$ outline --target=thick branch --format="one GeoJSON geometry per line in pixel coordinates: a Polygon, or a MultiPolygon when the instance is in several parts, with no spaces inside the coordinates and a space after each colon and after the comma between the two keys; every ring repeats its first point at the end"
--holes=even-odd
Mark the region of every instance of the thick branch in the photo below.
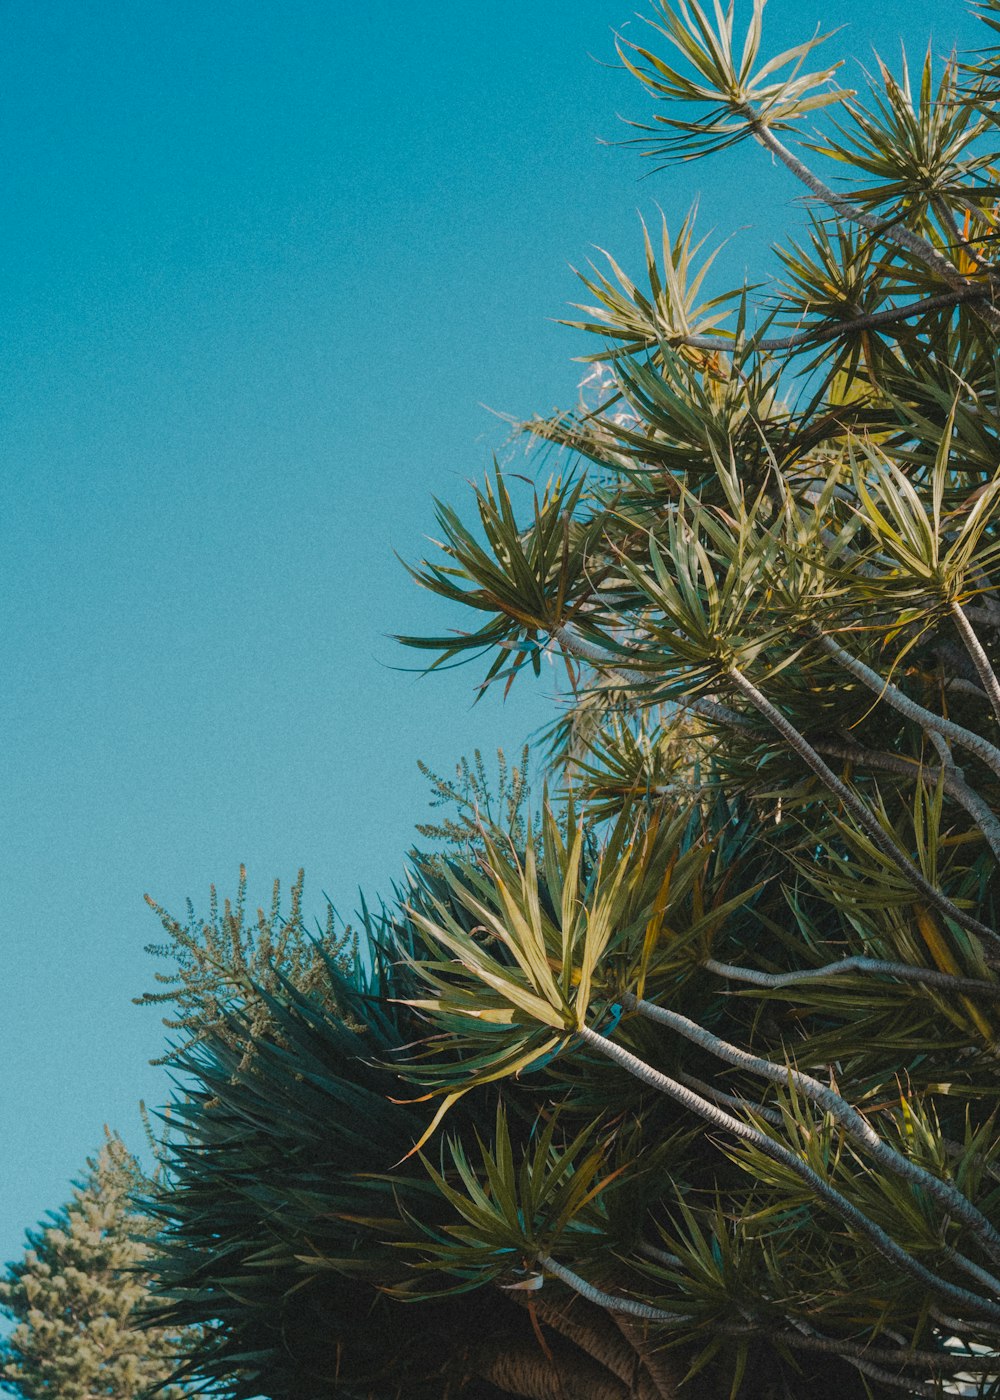
{"type": "MultiPolygon", "coordinates": [[[[624,1298],[609,1294],[591,1284],[547,1255],[540,1254],[535,1258],[538,1264],[590,1302],[609,1311],[622,1313],[648,1321],[657,1321],[678,1325],[691,1322],[693,1318],[671,1312],[628,1298],[624,1298]]],[[[597,1036],[601,1041],[605,1038],[597,1036]]]]}
{"type": "Polygon", "coordinates": [[[979,937],[1000,947],[1000,934],[963,911],[931,884],[888,834],[869,809],[857,796],[829,767],[783,713],[776,708],[738,668],[732,666],[727,673],[735,686],[782,735],[803,761],[840,800],[872,842],[923,896],[945,916],[979,937]]]}
{"type": "MultiPolygon", "coordinates": [[[[559,1303],[548,1301],[540,1295],[534,1293],[525,1305],[533,1307],[540,1321],[574,1344],[611,1372],[628,1387],[632,1400],[661,1400],[660,1393],[651,1379],[641,1374],[642,1360],[639,1350],[618,1327],[615,1318],[580,1297],[559,1303]]],[[[674,1387],[667,1393],[666,1400],[672,1400],[676,1390],[676,1377],[674,1387]]]]}
{"type": "Polygon", "coordinates": [[[774,974],[723,963],[711,958],[705,960],[701,965],[705,970],[730,980],[739,981],[766,988],[781,988],[857,972],[891,977],[942,988],[957,993],[976,993],[995,998],[1000,997],[1000,983],[960,977],[933,969],[861,956],[853,956],[819,967],[774,974]]]}
{"type": "MultiPolygon", "coordinates": [[[[847,759],[866,768],[892,772],[905,776],[922,780],[933,787],[940,780],[945,791],[973,818],[998,861],[1000,861],[1000,822],[990,806],[966,781],[963,773],[949,757],[943,759],[940,769],[928,769],[915,760],[853,744],[822,740],[812,744],[818,752],[847,759]]],[[[929,733],[932,739],[943,737],[933,730],[929,733]]]]}
{"type": "Polygon", "coordinates": [[[783,1128],[784,1120],[780,1112],[763,1104],[720,1090],[689,1074],[675,1070],[675,1075],[679,1082],[696,1091],[711,1101],[744,1111],[748,1111],[770,1123],[774,1127],[783,1128]]]}
{"type": "Polygon", "coordinates": [[[823,649],[853,675],[900,713],[926,731],[938,733],[977,757],[1000,776],[1000,750],[980,735],[937,714],[912,700],[873,669],[851,654],[830,635],[818,632],[818,640],[823,649]]]}
{"type": "MultiPolygon", "coordinates": [[[[779,1085],[794,1085],[806,1098],[829,1114],[853,1140],[863,1146],[884,1169],[922,1188],[950,1214],[964,1222],[973,1232],[991,1258],[1000,1263],[1000,1234],[972,1203],[954,1187],[895,1150],[881,1138],[858,1110],[832,1088],[802,1071],[754,1055],[726,1041],[679,1013],[626,993],[620,998],[623,1006],[671,1029],[723,1061],[779,1085]]],[[[996,1291],[1000,1296],[1000,1280],[992,1280],[996,1291]]]]}
{"type": "MultiPolygon", "coordinates": [[[[611,1040],[583,1025],[578,1033],[582,1040],[629,1072],[640,1081],[672,1098],[707,1122],[749,1143],[765,1156],[779,1163],[806,1183],[814,1195],[862,1235],[895,1267],[915,1278],[934,1292],[959,1300],[962,1306],[976,1315],[1000,1320],[1000,1306],[942,1278],[917,1260],[796,1154],[759,1130],[733,1116],[654,1068],[611,1040]]],[[[657,1310],[645,1311],[648,1305],[631,1303],[624,1310],[639,1316],[647,1316],[655,1320],[657,1310]]],[[[604,1306],[600,1297],[584,1294],[604,1306]]]]}
{"type": "Polygon", "coordinates": [[[960,605],[956,602],[951,605],[951,612],[966,647],[976,667],[995,714],[1000,720],[1000,682],[972,626],[960,605]]]}

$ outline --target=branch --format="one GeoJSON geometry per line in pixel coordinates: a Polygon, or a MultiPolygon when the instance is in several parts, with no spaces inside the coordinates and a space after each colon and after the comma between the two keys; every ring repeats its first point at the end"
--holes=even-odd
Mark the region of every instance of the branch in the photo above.
{"type": "Polygon", "coordinates": [[[931,203],[947,233],[952,237],[949,247],[953,250],[960,250],[973,262],[978,272],[991,276],[998,271],[997,265],[981,258],[977,250],[975,240],[963,236],[956,223],[951,209],[945,200],[940,198],[932,198],[931,203]]]}
{"type": "Polygon", "coordinates": [[[943,678],[943,684],[945,689],[954,691],[988,703],[988,697],[983,690],[972,682],[962,677],[954,677],[950,678],[943,678]]]}
{"type": "MultiPolygon", "coordinates": [[[[813,742],[817,752],[844,758],[863,766],[919,779],[931,785],[942,784],[944,791],[956,801],[974,819],[996,858],[1000,862],[1000,822],[990,806],[966,781],[963,772],[945,751],[940,769],[927,769],[919,762],[899,755],[868,749],[860,745],[823,740],[813,742]]],[[[943,738],[936,731],[930,731],[931,740],[943,738]]]]}
{"type": "MultiPolygon", "coordinates": [[[[969,1328],[968,1320],[960,1320],[946,1314],[937,1306],[931,1305],[928,1309],[929,1315],[936,1321],[951,1335],[958,1336],[969,1328]]],[[[976,1325],[977,1333],[991,1336],[1000,1339],[1000,1329],[995,1325],[977,1321],[976,1325]]]]}
{"type": "MultiPolygon", "coordinates": [[[[797,1350],[835,1355],[870,1377],[912,1394],[933,1397],[940,1394],[936,1386],[902,1376],[899,1371],[886,1371],[883,1366],[918,1367],[948,1373],[960,1366],[965,1370],[989,1370],[995,1363],[995,1357],[942,1351],[938,1352],[910,1349],[895,1349],[824,1336],[804,1323],[797,1324],[800,1330],[777,1330],[762,1320],[736,1324],[717,1323],[712,1330],[727,1335],[743,1336],[750,1335],[797,1350]]],[[[682,1325],[694,1319],[604,1292],[549,1256],[537,1255],[536,1262],[581,1297],[619,1316],[637,1316],[637,1308],[643,1308],[647,1320],[669,1325],[682,1325]]],[[[672,1263],[681,1263],[672,1256],[663,1256],[672,1263]]]]}
{"type": "MultiPolygon", "coordinates": [[[[741,113],[747,117],[753,136],[820,200],[829,206],[844,220],[857,224],[884,241],[892,242],[906,249],[945,280],[954,290],[963,289],[971,285],[950,260],[938,251],[928,240],[914,233],[899,221],[887,227],[884,221],[866,213],[827,185],[775,136],[763,120],[746,104],[741,113]]],[[[984,319],[995,329],[1000,328],[1000,314],[991,306],[983,308],[984,319]]]]}
{"type": "MultiPolygon", "coordinates": [[[[879,1366],[916,1367],[948,1372],[959,1366],[967,1370],[988,1370],[996,1360],[990,1356],[883,1347],[823,1336],[805,1323],[797,1324],[799,1330],[776,1330],[763,1321],[748,1323],[714,1325],[713,1330],[726,1335],[756,1335],[767,1342],[782,1344],[792,1349],[835,1355],[868,1376],[909,1393],[933,1397],[939,1393],[937,1387],[901,1375],[899,1371],[888,1371],[879,1366]]],[[[535,1258],[538,1264],[561,1281],[580,1297],[622,1318],[635,1316],[641,1307],[646,1320],[674,1326],[692,1322],[691,1318],[604,1292],[549,1256],[541,1254],[535,1258]]],[[[662,1256],[672,1264],[682,1262],[671,1256],[662,1256]]]]}
{"type": "Polygon", "coordinates": [[[960,1269],[983,1286],[1000,1293],[1000,1289],[997,1289],[997,1280],[985,1270],[980,1267],[950,1246],[944,1245],[944,1251],[947,1257],[960,1269]]]}
{"type": "Polygon", "coordinates": [[[964,993],[971,992],[1000,998],[1000,984],[976,979],[958,977],[933,969],[861,956],[852,956],[821,967],[773,974],[724,963],[711,958],[705,960],[701,965],[705,970],[728,979],[772,989],[858,972],[895,977],[903,981],[910,981],[964,993]]]}
{"type": "Polygon", "coordinates": [[[679,1256],[671,1254],[657,1247],[643,1241],[637,1247],[640,1253],[652,1260],[666,1267],[680,1267],[683,1262],[679,1256]]]}
{"type": "Polygon", "coordinates": [[[873,669],[847,651],[831,636],[817,630],[816,634],[821,646],[847,670],[895,709],[927,731],[935,731],[980,759],[1000,777],[1000,750],[978,734],[939,715],[912,700],[873,669]]]}
{"type": "Polygon", "coordinates": [[[1000,683],[987,655],[972,626],[958,602],[952,602],[950,610],[967,649],[977,669],[996,716],[1000,721],[1000,683]]]}
{"type": "Polygon", "coordinates": [[[995,1364],[995,1358],[977,1355],[973,1353],[961,1354],[920,1350],[899,1349],[875,1346],[822,1336],[810,1329],[809,1333],[771,1334],[789,1345],[804,1350],[833,1353],[841,1356],[907,1366],[919,1366],[940,1370],[959,1365],[966,1367],[986,1369],[995,1364]]]}
{"type": "Polygon", "coordinates": [[[588,1283],[584,1279],[549,1256],[541,1253],[536,1256],[536,1263],[559,1279],[585,1299],[609,1311],[619,1312],[646,1320],[682,1324],[694,1321],[692,1317],[673,1313],[630,1299],[609,1294],[588,1283]]]}
{"type": "Polygon", "coordinates": [[[806,764],[839,799],[881,852],[932,905],[953,922],[1000,947],[1000,934],[962,910],[932,885],[884,829],[869,809],[857,796],[830,768],[782,712],[777,709],[737,667],[731,666],[726,673],[735,686],[782,735],[806,764]]]}
{"type": "MultiPolygon", "coordinates": [[[[749,1143],[765,1156],[787,1168],[807,1184],[815,1196],[872,1243],[875,1249],[893,1265],[935,1292],[953,1298],[975,1315],[1000,1320],[1000,1306],[942,1278],[917,1260],[796,1154],[759,1130],[738,1119],[654,1068],[611,1040],[583,1025],[578,1032],[580,1038],[647,1085],[667,1095],[709,1123],[749,1143]]],[[[635,1310],[648,1306],[633,1303],[627,1310],[638,1316],[653,1315],[635,1310]]],[[[591,1294],[584,1294],[594,1301],[599,1300],[591,1294]]]]}
{"type": "MultiPolygon", "coordinates": [[[[648,678],[640,671],[621,667],[618,658],[580,637],[576,632],[565,626],[561,626],[553,630],[552,636],[566,652],[603,669],[608,669],[626,684],[639,685],[645,684],[648,678]]],[[[682,701],[672,702],[680,709],[687,710],[702,717],[744,729],[753,729],[757,727],[752,720],[718,701],[708,697],[691,697],[682,701]]]]}
{"type": "MultiPolygon", "coordinates": [[[[873,688],[878,683],[878,692],[909,717],[918,720],[924,715],[935,722],[938,732],[946,733],[989,763],[991,753],[996,755],[995,771],[1000,775],[1000,752],[979,736],[925,710],[893,687],[886,685],[879,676],[824,635],[821,639],[841,662],[873,688]]],[[[934,782],[942,775],[945,789],[975,820],[996,857],[1000,861],[1000,823],[990,807],[965,781],[959,769],[952,767],[951,771],[933,775],[934,782]]],[[[567,627],[560,627],[551,634],[565,651],[596,666],[609,668],[627,684],[643,684],[647,678],[639,671],[621,668],[613,655],[587,642],[567,627]]],[[[868,766],[911,776],[915,764],[899,756],[867,750],[861,746],[841,745],[823,741],[814,745],[818,751],[864,763],[868,766]]],[[[704,718],[747,731],[757,727],[747,717],[714,699],[706,697],[691,697],[677,705],[704,718]]],[[[932,728],[925,720],[922,727],[932,728]]]]}
{"type": "MultiPolygon", "coordinates": [[[[881,1138],[858,1110],[834,1090],[813,1077],[786,1064],[779,1064],[754,1055],[724,1040],[681,1014],[625,993],[620,1000],[624,1007],[668,1027],[721,1060],[780,1085],[794,1084],[807,1099],[827,1112],[853,1140],[864,1146],[884,1169],[922,1188],[948,1212],[968,1225],[991,1258],[1000,1263],[1000,1234],[973,1204],[950,1183],[944,1181],[898,1152],[881,1138]]],[[[1000,1295],[1000,1280],[994,1280],[992,1285],[1000,1295]]]]}
{"type": "Polygon", "coordinates": [[[794,1349],[833,1352],[863,1374],[893,1388],[905,1391],[909,1395],[936,1397],[941,1394],[938,1385],[918,1381],[887,1370],[876,1364],[874,1354],[876,1350],[902,1365],[911,1364],[903,1357],[883,1348],[869,1349],[809,1334],[795,1333],[772,1334],[775,1339],[794,1349]]]}
{"type": "Polygon", "coordinates": [[[689,1074],[675,1070],[675,1076],[679,1082],[692,1089],[714,1102],[749,1112],[778,1128],[784,1128],[784,1120],[780,1111],[754,1101],[720,1090],[689,1074]]]}
{"type": "Polygon", "coordinates": [[[640,1373],[642,1362],[636,1347],[623,1335],[605,1309],[597,1309],[579,1297],[571,1299],[568,1306],[533,1294],[522,1297],[523,1306],[534,1309],[540,1321],[585,1352],[603,1367],[610,1371],[628,1387],[632,1400],[663,1400],[651,1379],[647,1385],[640,1373]]]}

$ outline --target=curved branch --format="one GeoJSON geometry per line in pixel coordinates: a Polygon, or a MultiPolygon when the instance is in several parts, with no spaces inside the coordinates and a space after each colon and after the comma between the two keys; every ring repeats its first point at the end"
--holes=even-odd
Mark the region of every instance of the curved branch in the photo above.
{"type": "Polygon", "coordinates": [[[811,1329],[805,1333],[790,1333],[770,1334],[791,1346],[804,1350],[828,1353],[903,1366],[916,1366],[942,1370],[960,1365],[974,1369],[990,1369],[995,1363],[995,1358],[979,1356],[973,1353],[961,1354],[920,1350],[907,1350],[883,1347],[822,1336],[811,1329]]]}
{"type": "Polygon", "coordinates": [[[1000,947],[1000,934],[963,911],[931,884],[888,834],[869,809],[857,796],[830,768],[782,712],[777,709],[737,667],[731,666],[726,673],[734,685],[782,735],[803,761],[840,800],[872,842],[921,894],[940,912],[965,929],[1000,947]]]}
{"type": "MultiPolygon", "coordinates": [[[[928,240],[913,232],[898,221],[889,225],[862,210],[828,186],[787,147],[774,134],[763,120],[748,106],[744,106],[741,113],[748,118],[753,136],[820,200],[846,221],[856,224],[883,240],[904,248],[939,275],[954,289],[963,289],[971,285],[950,259],[937,250],[928,240]]],[[[990,305],[983,308],[984,319],[995,329],[1000,328],[1000,314],[990,305]]]]}
{"type": "Polygon", "coordinates": [[[989,698],[983,690],[972,682],[963,677],[953,677],[949,678],[941,678],[944,689],[954,691],[989,704],[989,698]]]}
{"type": "Polygon", "coordinates": [[[763,1104],[720,1090],[689,1074],[675,1070],[675,1078],[687,1087],[693,1089],[711,1101],[744,1111],[748,1111],[770,1123],[773,1127],[784,1128],[784,1120],[781,1112],[763,1104]]]}
{"type": "MultiPolygon", "coordinates": [[[[994,1367],[997,1358],[989,1356],[885,1347],[824,1336],[804,1323],[797,1324],[800,1330],[777,1330],[763,1320],[741,1324],[720,1324],[712,1329],[725,1335],[752,1336],[797,1350],[834,1355],[872,1378],[909,1393],[933,1397],[939,1393],[937,1387],[901,1375],[902,1368],[917,1367],[947,1373],[961,1367],[965,1370],[984,1371],[994,1367]],[[899,1370],[889,1371],[883,1367],[895,1365],[899,1370]]],[[[622,1319],[636,1315],[633,1300],[609,1294],[590,1284],[579,1275],[546,1255],[538,1255],[537,1262],[579,1295],[622,1319]]],[[[669,1325],[678,1325],[693,1320],[649,1305],[649,1320],[669,1325]]],[[[633,1325],[626,1324],[625,1336],[629,1338],[633,1325]]]]}
{"type": "Polygon", "coordinates": [[[953,602],[950,610],[967,649],[978,672],[995,714],[1000,721],[1000,683],[988,657],[964,611],[958,602],[953,602]]]}
{"type": "Polygon", "coordinates": [[[619,1312],[649,1321],[656,1321],[680,1325],[695,1321],[691,1316],[672,1313],[648,1304],[641,1303],[633,1299],[620,1297],[604,1292],[547,1255],[541,1253],[536,1256],[536,1263],[566,1284],[585,1299],[608,1311],[619,1312]]]}
{"type": "MultiPolygon", "coordinates": [[[[878,692],[903,713],[926,729],[941,733],[963,745],[993,767],[1000,777],[1000,751],[976,734],[921,707],[890,685],[886,685],[875,671],[856,659],[824,634],[822,642],[831,644],[825,648],[872,689],[878,684],[878,692]]],[[[965,781],[959,770],[954,767],[929,775],[932,781],[942,778],[945,790],[973,817],[998,860],[1000,856],[1000,823],[990,807],[965,781]]],[[[596,666],[611,670],[626,683],[641,684],[647,679],[640,671],[620,667],[613,655],[586,641],[569,628],[564,626],[554,630],[553,637],[565,651],[596,666]]],[[[919,765],[899,756],[868,750],[860,746],[821,741],[814,745],[817,751],[863,763],[870,767],[912,776],[919,765]]],[[[756,727],[750,719],[715,699],[695,696],[677,705],[707,719],[746,731],[756,727]]]]}
{"type": "MultiPolygon", "coordinates": [[[[624,1048],[586,1025],[577,1032],[581,1039],[644,1083],[661,1092],[695,1113],[706,1122],[749,1143],[764,1155],[779,1163],[806,1183],[815,1196],[861,1234],[895,1267],[906,1273],[934,1292],[954,1299],[973,1314],[1000,1321],[1000,1305],[945,1280],[917,1260],[795,1153],[757,1129],[728,1113],[654,1068],[624,1048]]],[[[657,1310],[629,1301],[629,1306],[622,1310],[655,1320],[657,1310]]],[[[610,1296],[595,1290],[590,1300],[600,1302],[610,1296]]]]}
{"type": "MultiPolygon", "coordinates": [[[[937,769],[927,769],[917,761],[899,755],[868,749],[860,745],[823,740],[812,743],[818,752],[831,756],[841,757],[866,767],[923,780],[931,785],[941,782],[945,792],[955,800],[973,818],[998,861],[1000,861],[1000,821],[988,803],[966,782],[963,772],[947,757],[942,755],[942,766],[937,769]]],[[[930,733],[930,738],[942,737],[933,729],[930,733]]]]}
{"type": "MultiPolygon", "coordinates": [[[[575,657],[612,672],[625,683],[637,685],[645,684],[648,678],[640,671],[622,667],[618,658],[582,638],[567,626],[561,626],[554,629],[551,635],[564,650],[575,657]]],[[[757,727],[752,720],[714,699],[698,696],[672,702],[678,709],[687,710],[702,717],[744,729],[753,729],[757,727]]]]}
{"type": "MultiPolygon", "coordinates": [[[[909,1395],[936,1397],[941,1393],[937,1384],[921,1382],[887,1370],[882,1366],[878,1365],[870,1350],[866,1357],[864,1348],[856,1348],[848,1344],[842,1344],[833,1339],[821,1338],[810,1333],[786,1333],[776,1334],[775,1339],[794,1349],[832,1352],[863,1374],[893,1388],[905,1391],[909,1395]]],[[[898,1360],[900,1365],[910,1364],[901,1357],[896,1357],[889,1353],[890,1360],[898,1360]]],[[[888,1352],[888,1348],[878,1350],[888,1352]]]]}
{"type": "Polygon", "coordinates": [[[829,634],[817,632],[817,638],[823,649],[853,675],[900,713],[926,731],[934,731],[973,754],[1000,776],[1000,750],[978,734],[939,715],[912,700],[868,665],[852,655],[829,634]]]}
{"type": "MultiPolygon", "coordinates": [[[[620,998],[622,1006],[668,1027],[723,1061],[779,1085],[794,1084],[806,1098],[829,1114],[853,1140],[864,1146],[884,1169],[920,1187],[936,1200],[942,1208],[967,1225],[993,1260],[1000,1262],[1000,1233],[959,1190],[895,1150],[879,1136],[859,1111],[832,1088],[802,1071],[754,1055],[724,1040],[678,1012],[665,1008],[625,992],[620,998]]],[[[991,1285],[1000,1296],[1000,1280],[993,1279],[991,1285]]]]}
{"type": "Polygon", "coordinates": [[[941,987],[947,990],[966,993],[970,992],[1000,998],[1000,984],[976,979],[956,977],[948,973],[904,963],[888,961],[861,956],[852,956],[821,967],[773,974],[724,963],[711,958],[704,960],[701,965],[705,970],[728,979],[767,988],[780,988],[856,972],[896,977],[901,980],[941,987]]]}

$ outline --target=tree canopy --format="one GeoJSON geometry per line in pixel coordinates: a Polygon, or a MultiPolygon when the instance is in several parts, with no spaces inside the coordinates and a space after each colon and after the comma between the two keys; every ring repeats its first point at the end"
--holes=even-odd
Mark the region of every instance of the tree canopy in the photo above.
{"type": "MultiPolygon", "coordinates": [[[[584,274],[580,326],[598,339],[600,402],[523,426],[561,459],[526,507],[500,470],[475,492],[473,524],[441,505],[438,553],[412,573],[476,620],[442,637],[405,638],[441,664],[480,660],[483,685],[510,684],[554,655],[567,681],[540,755],[548,777],[528,824],[477,819],[437,855],[416,854],[396,900],[364,918],[363,952],[346,964],[339,946],[306,985],[292,970],[230,983],[208,1030],[176,1054],[189,1082],[170,1189],[160,1193],[162,1322],[209,1324],[211,1341],[190,1368],[234,1399],[404,1396],[655,1397],[694,1392],[764,1396],[1000,1395],[1000,1131],[996,1120],[1000,977],[1000,414],[997,129],[1000,122],[1000,2],[978,4],[982,48],[894,71],[880,60],[864,98],[844,88],[814,39],[765,58],[762,0],[743,10],[661,0],[645,44],[620,40],[618,53],[648,103],[632,144],[660,167],[746,142],[780,163],[808,202],[808,232],[778,251],[780,276],[761,288],[712,289],[712,257],[689,215],[645,234],[641,280],[610,259],[584,274]]],[[[221,949],[216,916],[183,936],[221,949]]]]}
{"type": "Polygon", "coordinates": [[[0,1278],[0,1310],[16,1324],[0,1346],[0,1384],[9,1393],[27,1400],[134,1400],[152,1387],[163,1400],[183,1400],[185,1390],[166,1383],[192,1337],[140,1326],[140,1314],[148,1300],[146,1272],[154,1223],[134,1206],[133,1195],[145,1185],[140,1167],[116,1136],[109,1136],[64,1208],[51,1214],[48,1223],[28,1233],[26,1253],[0,1278]]]}

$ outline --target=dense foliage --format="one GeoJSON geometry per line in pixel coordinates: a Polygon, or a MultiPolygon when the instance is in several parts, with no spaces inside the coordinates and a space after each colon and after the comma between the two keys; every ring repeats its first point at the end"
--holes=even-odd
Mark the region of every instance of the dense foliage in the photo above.
{"type": "Polygon", "coordinates": [[[133,1400],[154,1386],[163,1400],[182,1400],[185,1390],[166,1383],[177,1363],[180,1351],[194,1339],[168,1330],[139,1327],[139,1316],[147,1302],[146,1268],[150,1255],[149,1238],[155,1224],[135,1207],[131,1196],[144,1185],[138,1165],[115,1136],[108,1138],[66,1206],[35,1231],[29,1231],[24,1257],[9,1266],[0,1284],[0,1309],[15,1325],[0,1347],[0,1387],[23,1400],[133,1400]]]}
{"type": "Polygon", "coordinates": [[[477,493],[475,528],[441,508],[441,555],[415,570],[422,584],[480,615],[479,629],[412,641],[445,662],[487,656],[485,683],[510,682],[549,652],[565,663],[567,699],[548,736],[549,788],[529,830],[487,823],[434,859],[418,857],[397,904],[366,921],[372,957],[326,961],[323,994],[290,976],[233,983],[210,1032],[178,1056],[191,1084],[171,1190],[162,1195],[164,1318],[213,1327],[195,1370],[237,1400],[389,1396],[666,1397],[692,1368],[691,1392],[763,1396],[1000,1394],[1000,1129],[996,1117],[1000,1023],[1000,410],[997,150],[1000,2],[977,6],[986,42],[980,52],[896,75],[880,63],[866,103],[835,85],[834,66],[808,71],[819,39],[762,62],[760,0],[737,35],[732,9],[663,0],[647,46],[621,43],[620,57],[655,104],[635,141],[661,165],[747,142],[763,147],[809,194],[809,232],[779,253],[783,275],[760,306],[745,289],[703,293],[709,260],[688,221],[646,245],[644,285],[612,263],[585,276],[604,394],[598,406],[525,427],[573,456],[522,516],[500,472],[477,493]]]}

